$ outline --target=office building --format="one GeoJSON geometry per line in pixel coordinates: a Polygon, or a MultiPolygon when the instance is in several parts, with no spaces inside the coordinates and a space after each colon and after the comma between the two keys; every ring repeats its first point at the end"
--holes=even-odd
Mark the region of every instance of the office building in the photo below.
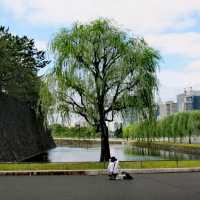
{"type": "Polygon", "coordinates": [[[178,112],[192,111],[193,110],[200,109],[200,91],[196,91],[192,90],[192,88],[188,89],[190,90],[184,90],[184,93],[177,95],[177,106],[178,112]]]}
{"type": "Polygon", "coordinates": [[[166,101],[168,102],[159,104],[159,118],[163,118],[168,116],[177,112],[177,103],[176,103],[172,101],[166,101]]]}

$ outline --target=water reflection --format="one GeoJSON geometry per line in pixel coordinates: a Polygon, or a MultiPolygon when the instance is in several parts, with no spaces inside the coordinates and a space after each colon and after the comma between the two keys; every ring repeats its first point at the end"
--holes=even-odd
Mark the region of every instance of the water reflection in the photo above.
{"type": "Polygon", "coordinates": [[[144,148],[133,146],[129,146],[127,145],[124,149],[125,153],[129,155],[136,155],[147,156],[145,155],[156,157],[160,159],[167,160],[196,160],[200,159],[200,155],[187,154],[183,153],[168,151],[156,149],[148,148],[144,148]]]}
{"type": "MultiPolygon", "coordinates": [[[[119,160],[124,161],[148,160],[183,160],[200,159],[200,155],[195,155],[179,153],[160,150],[151,149],[145,148],[141,148],[133,146],[121,145],[111,145],[110,148],[111,154],[112,156],[116,156],[119,160]]],[[[48,152],[48,158],[49,162],[74,162],[95,161],[99,161],[100,153],[100,146],[95,144],[91,146],[91,145],[86,144],[88,145],[69,146],[57,147],[53,149],[48,152]]]]}

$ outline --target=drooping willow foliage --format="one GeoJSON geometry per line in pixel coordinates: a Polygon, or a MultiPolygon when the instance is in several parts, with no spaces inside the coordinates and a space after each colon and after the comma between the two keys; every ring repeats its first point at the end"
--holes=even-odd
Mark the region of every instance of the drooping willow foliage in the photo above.
{"type": "MultiPolygon", "coordinates": [[[[63,29],[56,34],[51,43],[51,49],[55,59],[55,64],[52,71],[49,75],[50,81],[46,81],[52,95],[55,99],[54,106],[59,113],[69,118],[73,116],[77,116],[82,118],[91,126],[101,133],[101,152],[100,161],[109,160],[110,156],[109,141],[109,136],[107,123],[114,121],[117,116],[127,110],[134,109],[142,118],[151,119],[155,112],[155,105],[154,98],[158,83],[157,77],[157,73],[160,57],[159,52],[152,48],[141,38],[135,37],[123,31],[118,27],[114,25],[107,19],[98,19],[86,24],[75,23],[70,29],[63,29]]],[[[43,102],[52,102],[45,100],[49,95],[46,94],[43,102]]]]}
{"type": "Polygon", "coordinates": [[[169,141],[178,142],[182,143],[183,139],[188,139],[188,143],[191,143],[191,138],[195,136],[200,136],[200,111],[194,111],[190,112],[183,112],[172,115],[157,121],[156,122],[144,121],[140,123],[130,124],[127,127],[123,128],[123,137],[135,139],[139,141],[169,141]]]}
{"type": "Polygon", "coordinates": [[[61,137],[70,138],[95,138],[100,136],[95,130],[94,128],[87,126],[89,127],[65,127],[60,124],[53,124],[52,126],[51,124],[52,134],[54,137],[63,138],[61,137]]]}

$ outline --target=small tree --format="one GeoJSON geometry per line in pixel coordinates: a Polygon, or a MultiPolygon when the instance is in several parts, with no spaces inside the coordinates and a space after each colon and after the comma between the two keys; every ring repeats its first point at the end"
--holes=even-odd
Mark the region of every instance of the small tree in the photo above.
{"type": "Polygon", "coordinates": [[[194,111],[190,112],[190,114],[188,118],[188,122],[187,126],[188,128],[188,132],[189,144],[191,144],[191,140],[192,136],[199,136],[200,134],[199,135],[200,131],[200,112],[198,111],[194,111]]]}
{"type": "Polygon", "coordinates": [[[54,80],[55,84],[54,93],[57,99],[56,105],[62,113],[74,113],[81,116],[91,125],[101,132],[101,152],[100,161],[108,160],[110,157],[110,151],[109,147],[107,122],[113,121],[116,114],[129,108],[133,108],[139,112],[145,118],[154,115],[154,92],[157,87],[156,71],[159,58],[158,52],[148,46],[144,40],[139,38],[133,38],[113,25],[107,20],[100,19],[87,24],[76,24],[70,29],[62,29],[54,38],[50,47],[54,53],[56,61],[51,77],[51,81],[54,80]]]}
{"type": "Polygon", "coordinates": [[[189,129],[188,126],[189,115],[192,113],[187,112],[183,112],[179,114],[178,127],[178,131],[177,135],[178,134],[180,138],[180,143],[182,143],[182,138],[187,136],[188,134],[189,129]]]}

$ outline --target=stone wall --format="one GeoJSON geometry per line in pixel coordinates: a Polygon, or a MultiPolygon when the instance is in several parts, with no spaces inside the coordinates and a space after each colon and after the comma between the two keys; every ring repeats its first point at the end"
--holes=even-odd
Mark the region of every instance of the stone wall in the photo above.
{"type": "Polygon", "coordinates": [[[5,95],[0,95],[0,162],[17,162],[25,160],[43,153],[52,148],[56,146],[49,132],[45,127],[41,121],[37,119],[35,112],[28,106],[19,102],[15,99],[12,98],[5,95]]]}

